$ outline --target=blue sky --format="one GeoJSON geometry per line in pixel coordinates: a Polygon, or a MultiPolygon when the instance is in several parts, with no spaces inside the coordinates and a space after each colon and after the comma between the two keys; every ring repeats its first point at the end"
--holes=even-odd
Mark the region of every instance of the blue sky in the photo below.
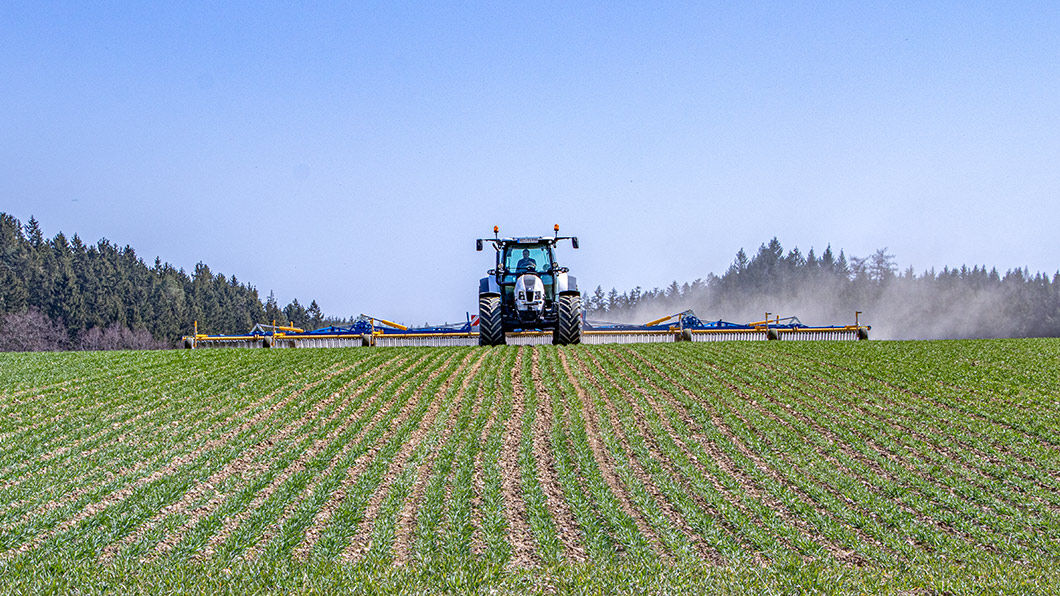
{"type": "Polygon", "coordinates": [[[492,263],[472,242],[496,225],[510,235],[546,234],[556,222],[582,239],[582,249],[561,254],[585,287],[662,286],[723,271],[741,246],[751,251],[775,235],[787,249],[833,246],[861,256],[887,246],[904,269],[974,264],[1055,272],[1060,266],[1056,228],[1060,212],[1060,5],[1048,2],[838,3],[361,3],[321,6],[286,3],[3,3],[0,10],[0,211],[41,220],[44,230],[132,245],[149,263],[156,256],[190,270],[198,260],[288,301],[315,299],[332,315],[366,313],[413,323],[458,320],[475,307],[477,280],[492,263]]]}

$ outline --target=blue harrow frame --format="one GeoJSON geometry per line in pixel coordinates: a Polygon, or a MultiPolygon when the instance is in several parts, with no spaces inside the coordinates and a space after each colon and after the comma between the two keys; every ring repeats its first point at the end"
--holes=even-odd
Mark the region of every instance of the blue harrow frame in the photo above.
{"type": "MultiPolygon", "coordinates": [[[[810,326],[804,324],[796,317],[771,317],[769,312],[762,321],[740,324],[722,320],[702,321],[691,309],[641,325],[585,320],[582,340],[585,344],[737,341],[804,340],[820,341],[865,340],[871,327],[859,323],[860,312],[855,313],[855,325],[810,326]]],[[[237,347],[242,348],[340,347],[359,346],[421,346],[478,345],[478,334],[469,313],[465,322],[460,323],[410,328],[384,319],[362,315],[349,326],[330,326],[308,331],[292,327],[258,324],[246,335],[206,335],[197,333],[182,339],[185,348],[237,347]]],[[[551,331],[516,331],[505,335],[507,343],[513,345],[541,344],[552,343],[551,331]]]]}

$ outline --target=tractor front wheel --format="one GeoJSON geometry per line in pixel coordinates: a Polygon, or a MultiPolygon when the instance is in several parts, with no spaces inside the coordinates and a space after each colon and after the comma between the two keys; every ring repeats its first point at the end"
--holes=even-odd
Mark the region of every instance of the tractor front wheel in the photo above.
{"type": "Polygon", "coordinates": [[[501,301],[500,297],[487,295],[480,296],[479,309],[479,345],[486,346],[504,345],[506,343],[504,334],[501,301]]]}
{"type": "Polygon", "coordinates": [[[558,323],[553,335],[553,343],[557,345],[581,344],[582,328],[581,307],[580,296],[575,294],[567,294],[559,296],[558,305],[558,323]]]}

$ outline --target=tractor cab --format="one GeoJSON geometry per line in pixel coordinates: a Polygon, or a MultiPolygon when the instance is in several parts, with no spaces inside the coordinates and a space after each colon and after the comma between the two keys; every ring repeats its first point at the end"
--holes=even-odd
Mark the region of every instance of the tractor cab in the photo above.
{"type": "Polygon", "coordinates": [[[505,246],[503,251],[498,254],[499,260],[509,274],[520,274],[529,272],[538,274],[551,273],[553,261],[553,256],[551,246],[547,244],[531,244],[513,243],[505,246]]]}
{"type": "MultiPolygon", "coordinates": [[[[505,302],[513,306],[519,297],[516,288],[522,276],[529,275],[537,277],[543,286],[543,295],[538,299],[551,303],[554,299],[553,291],[554,285],[554,260],[551,245],[546,243],[524,243],[518,242],[505,245],[498,253],[498,270],[499,285],[503,288],[505,302]]],[[[531,280],[525,280],[523,286],[528,282],[535,285],[531,280]]]]}

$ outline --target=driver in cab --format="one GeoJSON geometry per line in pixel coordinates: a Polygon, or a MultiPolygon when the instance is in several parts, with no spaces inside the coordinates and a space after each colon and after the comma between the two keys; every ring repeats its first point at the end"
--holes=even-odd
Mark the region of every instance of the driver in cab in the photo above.
{"type": "Polygon", "coordinates": [[[518,261],[516,269],[521,272],[530,271],[536,271],[536,261],[530,257],[530,252],[527,248],[522,251],[522,258],[518,261]]]}

